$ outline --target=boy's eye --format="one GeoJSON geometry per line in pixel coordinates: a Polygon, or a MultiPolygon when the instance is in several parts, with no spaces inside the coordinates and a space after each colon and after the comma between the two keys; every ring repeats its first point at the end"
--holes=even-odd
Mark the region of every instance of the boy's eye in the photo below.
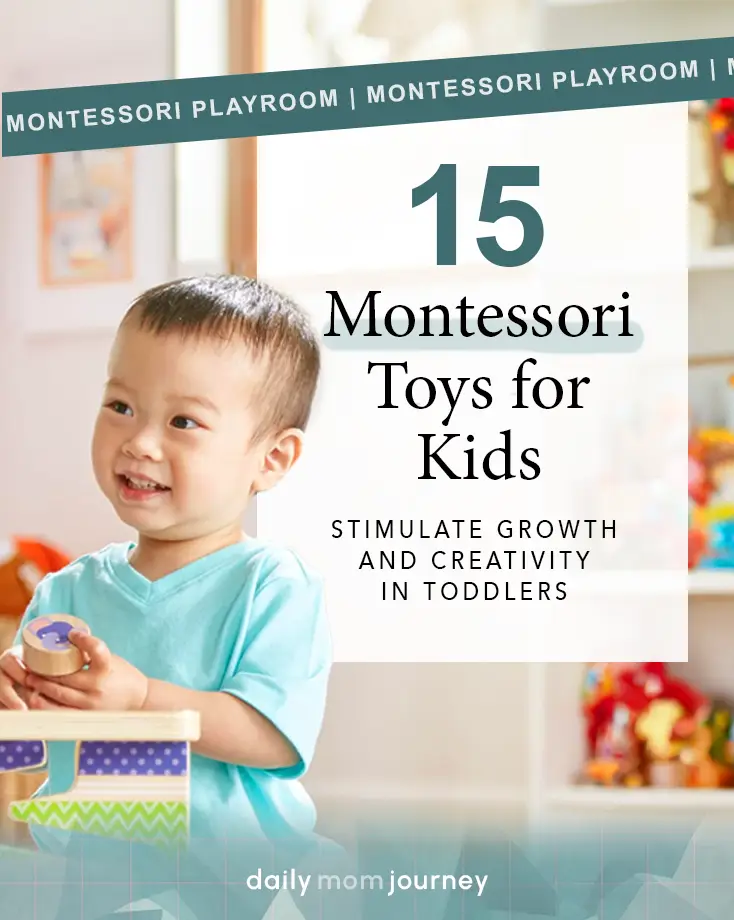
{"type": "Polygon", "coordinates": [[[189,417],[177,416],[172,419],[171,424],[174,427],[182,430],[191,429],[199,427],[198,423],[189,417]]]}
{"type": "Polygon", "coordinates": [[[131,408],[125,403],[120,401],[115,400],[108,403],[108,407],[114,412],[118,414],[131,414],[132,412],[131,408]]]}

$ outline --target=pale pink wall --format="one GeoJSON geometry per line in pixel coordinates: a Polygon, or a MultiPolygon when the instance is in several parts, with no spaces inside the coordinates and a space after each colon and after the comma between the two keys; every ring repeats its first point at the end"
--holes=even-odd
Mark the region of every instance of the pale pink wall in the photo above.
{"type": "MultiPolygon", "coordinates": [[[[172,152],[170,148],[142,148],[136,151],[137,216],[135,277],[131,285],[106,285],[83,289],[43,291],[37,281],[37,162],[33,157],[0,160],[0,504],[0,534],[16,532],[44,534],[77,554],[126,535],[98,495],[90,470],[88,447],[114,321],[123,311],[133,290],[167,278],[173,266],[172,152]],[[99,328],[89,331],[65,322],[82,306],[99,328]],[[45,336],[39,326],[57,316],[56,329],[45,336]]],[[[11,0],[0,5],[0,86],[4,91],[65,85],[162,79],[172,76],[172,3],[167,0],[127,0],[123,3],[88,0],[37,0],[33,3],[11,0]]]]}

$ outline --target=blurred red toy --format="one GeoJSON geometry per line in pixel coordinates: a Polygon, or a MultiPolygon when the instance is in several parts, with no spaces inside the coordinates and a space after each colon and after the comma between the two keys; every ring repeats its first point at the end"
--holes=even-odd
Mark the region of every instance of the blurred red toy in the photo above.
{"type": "Polygon", "coordinates": [[[706,448],[701,438],[694,435],[689,438],[688,447],[688,490],[689,512],[688,553],[688,569],[692,570],[698,566],[705,554],[708,547],[708,539],[706,531],[701,523],[700,509],[704,509],[710,501],[716,489],[707,463],[706,448]]]}
{"type": "Polygon", "coordinates": [[[708,471],[704,446],[697,438],[690,438],[688,448],[688,497],[696,506],[705,506],[709,502],[714,490],[714,486],[708,471]]]}
{"type": "Polygon", "coordinates": [[[706,697],[686,682],[672,676],[663,662],[629,662],[620,664],[596,663],[588,667],[584,689],[583,710],[586,726],[587,761],[583,779],[607,785],[612,783],[639,784],[643,782],[644,770],[643,744],[636,734],[637,722],[653,703],[664,700],[676,702],[684,713],[673,728],[674,737],[687,740],[708,715],[709,702],[706,697]]]}
{"type": "Polygon", "coordinates": [[[13,536],[0,540],[0,615],[15,620],[20,619],[32,597],[37,584],[44,576],[64,568],[72,560],[65,553],[45,541],[32,537],[13,536]]]}
{"type": "Polygon", "coordinates": [[[705,554],[707,547],[707,537],[703,530],[696,528],[691,528],[688,534],[688,569],[691,570],[696,568],[705,554]]]}
{"type": "Polygon", "coordinates": [[[618,701],[630,711],[635,721],[656,700],[670,700],[678,703],[686,714],[675,726],[675,736],[679,738],[688,737],[699,723],[707,718],[709,702],[705,696],[686,682],[670,675],[666,665],[660,662],[647,662],[620,673],[618,681],[618,701]]]}

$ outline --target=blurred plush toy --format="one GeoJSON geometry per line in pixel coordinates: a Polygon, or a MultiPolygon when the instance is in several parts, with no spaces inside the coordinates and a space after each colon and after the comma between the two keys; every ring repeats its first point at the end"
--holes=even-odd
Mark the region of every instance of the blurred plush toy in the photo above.
{"type": "Polygon", "coordinates": [[[676,726],[685,715],[685,709],[675,700],[658,699],[653,701],[639,717],[636,724],[636,735],[643,741],[648,783],[653,786],[674,787],[682,785],[685,774],[683,766],[678,758],[683,746],[683,742],[674,740],[676,726]]]}
{"type": "Polygon", "coordinates": [[[722,788],[729,787],[732,782],[732,769],[718,761],[713,757],[713,747],[715,742],[714,731],[711,724],[707,722],[699,726],[691,738],[690,745],[681,752],[681,761],[687,769],[686,786],[694,788],[722,788]]]}
{"type": "Polygon", "coordinates": [[[686,682],[672,676],[663,662],[629,662],[624,664],[594,663],[587,668],[583,694],[583,710],[586,726],[587,760],[583,773],[584,780],[603,784],[618,783],[639,785],[651,764],[662,764],[657,781],[666,784],[676,781],[669,766],[674,762],[684,741],[690,744],[696,732],[709,717],[710,709],[707,698],[686,682]]]}
{"type": "Polygon", "coordinates": [[[638,663],[596,663],[587,665],[582,691],[582,707],[586,728],[586,762],[582,775],[583,781],[604,785],[620,784],[639,785],[639,742],[634,733],[634,718],[629,708],[622,704],[619,697],[619,675],[638,663]]]}
{"type": "Polygon", "coordinates": [[[585,773],[586,780],[603,785],[623,784],[628,786],[641,784],[639,744],[634,735],[631,714],[624,706],[616,704],[613,709],[609,722],[602,727],[598,735],[594,756],[587,763],[585,773]]]}
{"type": "Polygon", "coordinates": [[[613,663],[595,662],[587,666],[582,686],[582,709],[586,725],[586,735],[587,757],[592,758],[596,756],[600,736],[611,723],[614,715],[617,670],[620,666],[613,663]]]}
{"type": "Polygon", "coordinates": [[[636,735],[645,742],[648,754],[657,761],[666,761],[670,760],[679,754],[682,746],[682,742],[674,740],[674,727],[686,713],[680,704],[675,701],[659,699],[655,701],[639,716],[636,726],[636,735]]]}
{"type": "Polygon", "coordinates": [[[709,704],[707,698],[690,684],[671,675],[663,662],[645,662],[622,672],[618,677],[619,691],[619,700],[630,709],[636,718],[646,710],[654,700],[666,700],[677,702],[682,708],[683,714],[674,727],[675,737],[680,739],[690,736],[698,724],[706,720],[709,714],[709,704]]]}
{"type": "Polygon", "coordinates": [[[717,762],[730,767],[732,762],[727,749],[727,743],[732,727],[732,709],[729,704],[717,699],[712,705],[710,714],[706,724],[712,733],[711,756],[717,762]]]}
{"type": "Polygon", "coordinates": [[[730,706],[723,702],[717,701],[712,704],[709,716],[695,731],[690,741],[690,745],[681,752],[680,758],[687,768],[686,786],[700,788],[719,788],[731,786],[734,779],[734,774],[728,748],[728,740],[732,726],[732,715],[730,706]]]}
{"type": "Polygon", "coordinates": [[[71,559],[54,546],[35,538],[19,536],[15,536],[0,541],[0,617],[7,617],[16,622],[21,618],[39,581],[48,574],[58,571],[70,563],[71,559]]]}

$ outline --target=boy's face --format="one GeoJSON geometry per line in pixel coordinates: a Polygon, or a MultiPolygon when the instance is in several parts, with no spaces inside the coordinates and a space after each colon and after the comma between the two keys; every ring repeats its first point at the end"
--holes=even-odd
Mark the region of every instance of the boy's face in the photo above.
{"type": "Polygon", "coordinates": [[[257,420],[251,406],[251,396],[258,372],[245,345],[235,340],[227,344],[203,337],[183,339],[179,334],[152,335],[131,323],[120,328],[109,362],[109,377],[95,428],[92,451],[95,479],[123,522],[145,535],[166,540],[196,539],[230,527],[238,527],[252,492],[272,486],[273,468],[284,458],[272,454],[272,443],[251,444],[257,420]]]}

